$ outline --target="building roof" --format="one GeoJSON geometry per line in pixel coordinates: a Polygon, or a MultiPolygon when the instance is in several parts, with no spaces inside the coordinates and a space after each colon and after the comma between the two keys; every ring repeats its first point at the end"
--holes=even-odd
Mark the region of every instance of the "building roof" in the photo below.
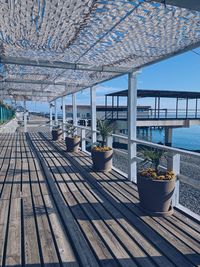
{"type": "MultiPolygon", "coordinates": [[[[138,94],[137,92],[138,97],[142,98],[149,97],[153,97],[170,98],[184,98],[193,99],[200,98],[200,92],[181,91],[160,90],[138,90],[138,94]]],[[[123,91],[113,92],[115,93],[106,94],[106,96],[113,96],[128,97],[128,90],[121,90],[123,91]]]]}
{"type": "Polygon", "coordinates": [[[0,10],[0,73],[1,77],[0,94],[1,98],[7,98],[37,100],[51,100],[56,97],[72,93],[95,85],[99,83],[132,71],[194,48],[200,46],[200,33],[199,29],[200,19],[200,9],[196,1],[165,0],[166,5],[160,0],[136,0],[132,1],[126,0],[105,1],[87,0],[75,0],[71,1],[61,0],[36,1],[28,0],[26,1],[1,1],[0,10]]]}

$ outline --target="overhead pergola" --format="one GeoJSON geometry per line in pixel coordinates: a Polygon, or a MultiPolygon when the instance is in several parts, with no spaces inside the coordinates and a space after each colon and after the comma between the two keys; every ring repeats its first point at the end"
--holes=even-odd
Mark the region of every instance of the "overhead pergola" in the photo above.
{"type": "Polygon", "coordinates": [[[50,101],[58,97],[85,89],[99,83],[127,73],[133,72],[140,68],[194,48],[200,46],[200,5],[195,0],[168,0],[164,1],[138,0],[133,1],[125,0],[111,0],[107,1],[81,0],[68,1],[64,0],[28,1],[0,0],[0,74],[1,78],[0,89],[0,97],[7,98],[50,101]]]}

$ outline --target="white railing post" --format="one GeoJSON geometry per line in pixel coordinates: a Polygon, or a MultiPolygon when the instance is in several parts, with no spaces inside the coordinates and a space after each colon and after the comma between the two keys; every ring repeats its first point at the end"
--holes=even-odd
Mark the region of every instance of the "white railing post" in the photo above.
{"type": "MultiPolygon", "coordinates": [[[[180,173],[180,154],[174,153],[170,154],[172,155],[168,155],[167,162],[167,169],[174,172],[175,175],[179,175],[180,173]]],[[[172,200],[172,206],[177,206],[179,203],[179,197],[180,183],[178,179],[176,181],[175,189],[172,200]]]]}
{"type": "Polygon", "coordinates": [[[137,135],[137,129],[136,125],[137,117],[137,82],[136,75],[137,74],[133,73],[132,74],[128,74],[128,179],[136,183],[137,181],[137,160],[136,162],[137,147],[136,143],[132,142],[133,139],[136,139],[137,135]]]}
{"type": "Polygon", "coordinates": [[[92,144],[96,143],[96,89],[95,87],[91,87],[90,89],[90,93],[91,109],[91,126],[92,140],[92,144]]]}
{"type": "Polygon", "coordinates": [[[114,136],[110,135],[107,137],[106,144],[107,146],[112,148],[113,146],[113,137],[114,136]]]}
{"type": "Polygon", "coordinates": [[[77,126],[77,108],[76,95],[74,92],[72,95],[72,104],[73,118],[73,125],[76,126],[77,126]]]}
{"type": "Polygon", "coordinates": [[[52,117],[53,111],[53,105],[50,101],[49,105],[50,117],[50,131],[52,131],[53,123],[52,117]]]}
{"type": "Polygon", "coordinates": [[[65,127],[66,119],[65,104],[65,96],[63,96],[62,99],[62,117],[63,121],[62,119],[62,125],[63,137],[64,141],[66,136],[65,127]]]}
{"type": "Polygon", "coordinates": [[[55,100],[54,103],[55,117],[55,123],[58,124],[58,115],[57,104],[57,100],[55,100]]]}
{"type": "Polygon", "coordinates": [[[26,104],[26,100],[24,100],[24,131],[26,134],[27,130],[27,115],[26,104]]]}
{"type": "Polygon", "coordinates": [[[86,142],[85,137],[86,139],[86,133],[85,129],[81,129],[81,147],[82,151],[86,151],[86,142]]]}

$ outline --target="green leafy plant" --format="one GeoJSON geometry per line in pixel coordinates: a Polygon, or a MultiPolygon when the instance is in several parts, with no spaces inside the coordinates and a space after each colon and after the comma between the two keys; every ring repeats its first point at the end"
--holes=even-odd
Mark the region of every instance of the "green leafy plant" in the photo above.
{"type": "Polygon", "coordinates": [[[155,169],[157,172],[159,167],[160,161],[160,159],[163,157],[165,157],[165,152],[163,150],[155,148],[151,148],[153,149],[145,149],[139,152],[142,154],[142,155],[144,159],[143,162],[144,166],[146,164],[150,164],[151,166],[155,168],[155,169]]]}
{"type": "Polygon", "coordinates": [[[102,139],[101,147],[105,147],[106,145],[106,141],[109,135],[112,134],[113,130],[113,124],[109,123],[109,121],[104,120],[104,121],[102,120],[98,120],[97,123],[97,128],[102,139]]]}
{"type": "Polygon", "coordinates": [[[143,167],[146,165],[151,166],[139,172],[140,175],[154,179],[161,180],[170,180],[175,178],[175,173],[174,175],[173,171],[163,171],[159,170],[159,166],[161,158],[165,158],[167,153],[162,150],[157,148],[153,148],[151,149],[144,149],[141,151],[139,152],[141,153],[143,158],[144,158],[142,162],[143,163],[143,167]]]}
{"type": "Polygon", "coordinates": [[[77,127],[71,124],[67,124],[66,126],[66,130],[65,130],[68,137],[72,137],[73,138],[77,137],[77,127]]]}
{"type": "Polygon", "coordinates": [[[60,129],[60,125],[58,124],[54,124],[56,125],[53,125],[52,129],[55,130],[59,130],[60,129]]]}
{"type": "Polygon", "coordinates": [[[106,143],[108,136],[112,134],[114,125],[108,121],[104,120],[105,121],[98,119],[97,122],[97,130],[99,131],[99,135],[101,136],[102,141],[97,143],[93,148],[93,150],[100,151],[106,151],[111,150],[111,148],[107,146],[106,147],[106,143]]]}

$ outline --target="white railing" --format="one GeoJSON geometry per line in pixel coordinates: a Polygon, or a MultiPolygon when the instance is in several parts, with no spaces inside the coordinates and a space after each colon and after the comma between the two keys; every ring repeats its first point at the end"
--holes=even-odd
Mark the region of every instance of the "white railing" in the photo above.
{"type": "MultiPolygon", "coordinates": [[[[167,169],[173,170],[173,172],[177,175],[178,179],[177,178],[176,186],[173,199],[173,206],[178,208],[182,210],[198,220],[200,220],[200,216],[181,205],[179,200],[180,186],[180,181],[191,186],[196,189],[200,191],[200,181],[191,178],[184,175],[180,174],[180,155],[185,156],[194,157],[200,159],[200,154],[193,152],[180,149],[157,144],[151,142],[135,139],[130,141],[137,144],[160,149],[168,152],[167,163],[167,169]]],[[[81,126],[77,125],[77,128],[81,137],[81,147],[82,151],[89,153],[86,149],[86,142],[89,142],[92,146],[92,132],[90,127],[81,126]],[[87,133],[89,133],[91,137],[87,137],[87,133]]],[[[128,136],[116,134],[111,134],[107,140],[107,146],[113,147],[113,138],[123,139],[128,145],[128,136]]],[[[128,152],[124,150],[114,148],[112,149],[117,153],[127,157],[128,159],[128,152]]],[[[124,175],[128,177],[126,173],[114,167],[115,170],[124,175]]],[[[141,158],[136,157],[137,162],[141,161],[141,158]]],[[[93,132],[98,133],[98,130],[93,132]]],[[[66,125],[67,123],[63,124],[66,125]]]]}

